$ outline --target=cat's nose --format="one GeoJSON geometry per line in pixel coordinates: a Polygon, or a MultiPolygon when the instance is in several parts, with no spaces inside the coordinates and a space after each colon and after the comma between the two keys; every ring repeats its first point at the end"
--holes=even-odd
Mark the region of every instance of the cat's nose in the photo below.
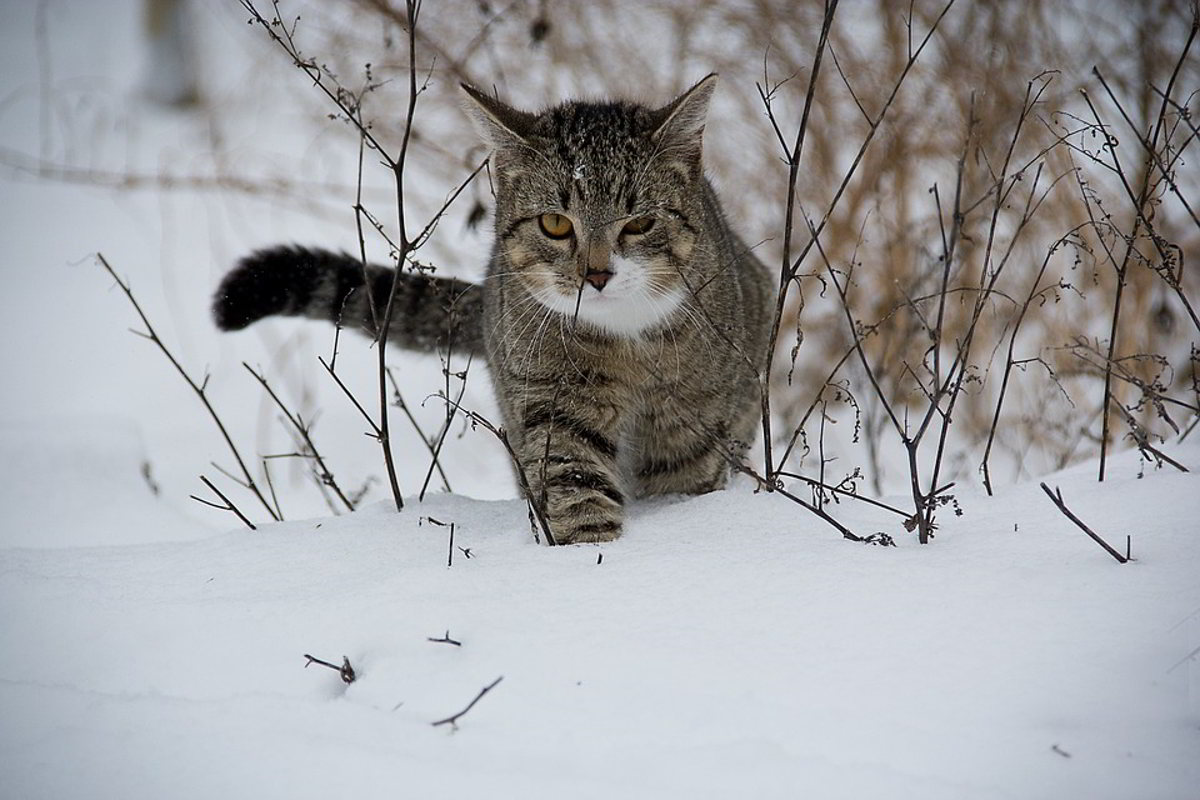
{"type": "Polygon", "coordinates": [[[605,286],[613,275],[613,272],[606,270],[589,270],[584,277],[586,281],[599,291],[602,291],[605,286]]]}

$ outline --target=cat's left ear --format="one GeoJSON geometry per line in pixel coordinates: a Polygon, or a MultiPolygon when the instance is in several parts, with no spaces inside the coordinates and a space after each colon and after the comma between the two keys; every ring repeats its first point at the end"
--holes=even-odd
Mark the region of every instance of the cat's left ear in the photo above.
{"type": "Polygon", "coordinates": [[[530,134],[537,119],[536,115],[510,107],[499,100],[464,83],[460,85],[467,102],[464,104],[481,138],[495,151],[526,144],[526,137],[530,134]]]}
{"type": "Polygon", "coordinates": [[[669,147],[691,152],[698,157],[700,153],[703,132],[710,102],[718,81],[718,74],[711,73],[669,104],[653,112],[652,123],[655,129],[651,137],[669,147]]]}

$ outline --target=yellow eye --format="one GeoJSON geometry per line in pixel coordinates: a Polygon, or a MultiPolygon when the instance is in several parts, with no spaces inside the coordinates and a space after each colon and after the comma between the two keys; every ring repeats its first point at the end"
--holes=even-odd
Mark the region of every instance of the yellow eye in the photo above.
{"type": "Polygon", "coordinates": [[[625,225],[622,230],[622,235],[640,235],[649,232],[653,227],[655,223],[655,218],[651,216],[642,216],[632,220],[625,225]]]}
{"type": "Polygon", "coordinates": [[[548,213],[540,216],[538,220],[541,230],[548,237],[554,239],[564,239],[570,236],[574,230],[570,219],[563,215],[554,213],[548,213]]]}

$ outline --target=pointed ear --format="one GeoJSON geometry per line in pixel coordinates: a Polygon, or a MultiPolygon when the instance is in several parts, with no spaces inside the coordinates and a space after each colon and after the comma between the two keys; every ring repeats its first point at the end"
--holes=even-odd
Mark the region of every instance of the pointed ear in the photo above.
{"type": "Polygon", "coordinates": [[[699,155],[703,131],[707,116],[709,104],[718,82],[717,73],[711,73],[676,99],[662,108],[653,112],[654,131],[652,137],[670,147],[676,147],[699,155]]]}
{"type": "Polygon", "coordinates": [[[480,137],[495,151],[524,144],[537,119],[535,115],[510,107],[464,83],[460,85],[466,101],[464,106],[469,114],[480,137]]]}

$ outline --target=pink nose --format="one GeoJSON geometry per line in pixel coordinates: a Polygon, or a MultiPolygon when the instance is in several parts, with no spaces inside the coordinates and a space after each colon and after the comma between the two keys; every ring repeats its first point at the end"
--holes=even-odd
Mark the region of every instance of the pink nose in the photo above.
{"type": "Polygon", "coordinates": [[[603,271],[589,270],[585,277],[586,281],[599,291],[601,292],[613,275],[612,271],[603,271]]]}

